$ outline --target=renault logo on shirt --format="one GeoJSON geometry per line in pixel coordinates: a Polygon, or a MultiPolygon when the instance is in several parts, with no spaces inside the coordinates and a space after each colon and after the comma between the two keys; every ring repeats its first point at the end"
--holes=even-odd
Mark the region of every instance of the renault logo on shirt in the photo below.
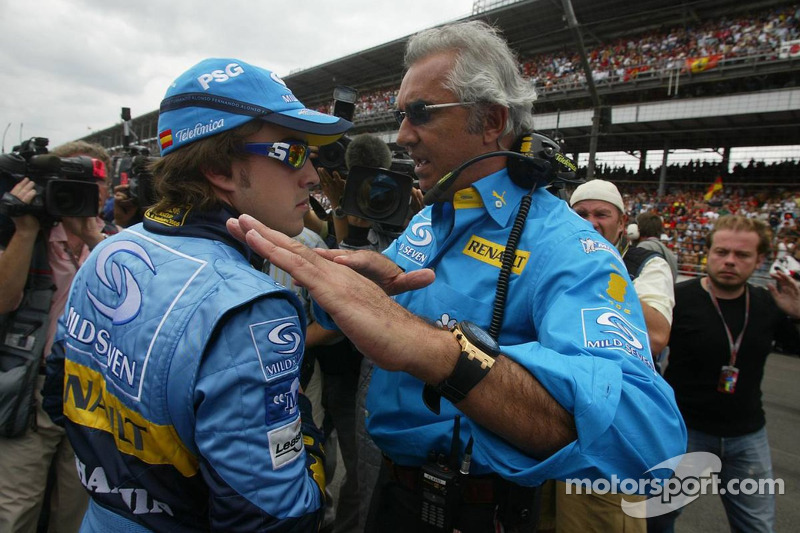
{"type": "MultiPolygon", "coordinates": [[[[462,252],[464,254],[501,269],[505,246],[490,241],[477,236],[473,235],[467,243],[462,252]]],[[[517,250],[515,256],[512,266],[512,272],[519,275],[524,270],[531,253],[527,251],[517,250]]]]}

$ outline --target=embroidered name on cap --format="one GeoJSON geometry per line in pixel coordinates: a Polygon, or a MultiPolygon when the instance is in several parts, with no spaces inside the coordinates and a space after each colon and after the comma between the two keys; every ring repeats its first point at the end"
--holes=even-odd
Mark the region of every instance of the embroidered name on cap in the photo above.
{"type": "Polygon", "coordinates": [[[237,63],[231,63],[226,66],[224,70],[215,70],[211,72],[200,75],[197,79],[198,82],[204,90],[208,90],[211,82],[224,82],[243,73],[244,69],[237,63]]]}

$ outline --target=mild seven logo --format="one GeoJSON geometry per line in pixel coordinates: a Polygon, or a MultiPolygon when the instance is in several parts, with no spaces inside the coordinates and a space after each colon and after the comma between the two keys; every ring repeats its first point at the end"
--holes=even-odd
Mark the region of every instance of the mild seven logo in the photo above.
{"type": "Polygon", "coordinates": [[[131,241],[119,240],[105,247],[99,252],[95,265],[95,272],[101,283],[111,291],[115,296],[113,303],[107,303],[87,288],[87,296],[99,313],[112,320],[114,325],[126,324],[135,318],[140,312],[142,301],[142,295],[140,287],[129,268],[120,262],[117,254],[129,254],[149,268],[154,275],[156,270],[151,259],[143,247],[131,241]]]}

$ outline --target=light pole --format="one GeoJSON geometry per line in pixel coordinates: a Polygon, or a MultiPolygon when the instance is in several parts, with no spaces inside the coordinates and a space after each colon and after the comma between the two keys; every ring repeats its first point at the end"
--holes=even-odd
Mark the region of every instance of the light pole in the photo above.
{"type": "Polygon", "coordinates": [[[9,122],[4,131],[4,133],[2,139],[2,153],[5,153],[5,140],[6,134],[9,129],[11,125],[11,122],[9,122]]]}

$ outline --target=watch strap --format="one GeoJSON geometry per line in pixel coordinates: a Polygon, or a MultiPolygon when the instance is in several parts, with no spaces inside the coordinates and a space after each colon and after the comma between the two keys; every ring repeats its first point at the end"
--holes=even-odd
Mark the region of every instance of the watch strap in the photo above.
{"type": "MultiPolygon", "coordinates": [[[[484,352],[477,356],[462,349],[452,373],[443,381],[436,386],[425,384],[423,391],[423,400],[427,407],[437,415],[440,411],[440,400],[442,396],[454,404],[458,403],[463,400],[476,385],[486,376],[493,365],[494,357],[484,352]]],[[[462,340],[463,334],[457,329],[451,330],[464,348],[466,341],[462,340]]]]}

